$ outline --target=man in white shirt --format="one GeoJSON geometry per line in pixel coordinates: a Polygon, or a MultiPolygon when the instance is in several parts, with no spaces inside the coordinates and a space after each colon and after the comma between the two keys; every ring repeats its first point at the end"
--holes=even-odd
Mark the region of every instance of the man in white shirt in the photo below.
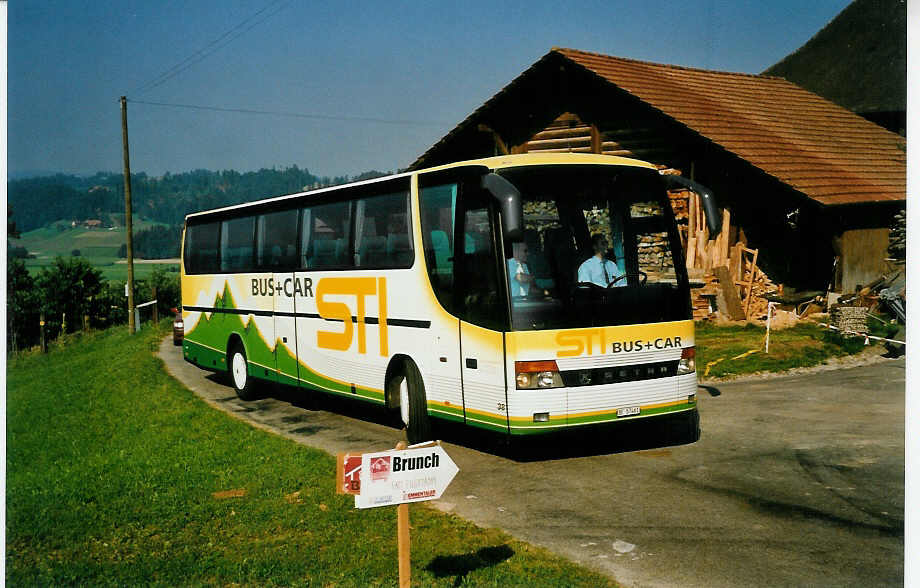
{"type": "Polygon", "coordinates": [[[527,296],[534,279],[530,272],[526,263],[528,251],[525,243],[517,242],[513,244],[513,257],[507,261],[511,295],[512,297],[523,296],[527,296]]]}
{"type": "MultiPolygon", "coordinates": [[[[622,274],[616,264],[612,261],[605,258],[608,245],[606,238],[601,234],[593,234],[592,239],[592,244],[594,255],[582,263],[578,269],[577,277],[578,283],[589,282],[605,288],[615,281],[622,274]]],[[[618,281],[615,287],[626,286],[626,279],[618,281]]]]}

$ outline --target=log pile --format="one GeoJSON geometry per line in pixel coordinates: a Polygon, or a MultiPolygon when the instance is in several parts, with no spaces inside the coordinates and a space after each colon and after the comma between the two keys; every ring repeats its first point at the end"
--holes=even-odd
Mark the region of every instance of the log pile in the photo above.
{"type": "MultiPolygon", "coordinates": [[[[729,320],[753,320],[766,318],[768,303],[761,295],[775,291],[776,287],[769,278],[757,265],[758,250],[745,247],[743,232],[733,229],[731,225],[731,212],[727,209],[722,211],[721,230],[715,239],[709,239],[709,233],[698,194],[688,191],[671,191],[669,195],[685,255],[687,270],[692,274],[702,270],[703,287],[692,288],[692,306],[694,320],[711,319],[717,310],[729,320]],[[733,302],[740,297],[740,308],[733,302]],[[720,272],[723,279],[716,277],[720,272]],[[721,268],[725,268],[725,273],[721,273],[721,268]]],[[[667,170],[662,173],[681,173],[676,170],[667,170]]]]}
{"type": "Polygon", "coordinates": [[[852,306],[840,304],[833,304],[830,309],[830,323],[842,331],[846,332],[867,333],[868,329],[867,319],[869,308],[866,306],[852,306]]]}

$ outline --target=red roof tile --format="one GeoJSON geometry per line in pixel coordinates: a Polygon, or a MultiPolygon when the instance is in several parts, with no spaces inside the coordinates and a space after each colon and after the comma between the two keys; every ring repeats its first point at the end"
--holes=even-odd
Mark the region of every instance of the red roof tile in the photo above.
{"type": "Polygon", "coordinates": [[[644,62],[569,49],[553,49],[559,54],[633,95],[683,125],[820,203],[827,205],[906,200],[906,140],[845,109],[782,78],[705,70],[644,62]]]}

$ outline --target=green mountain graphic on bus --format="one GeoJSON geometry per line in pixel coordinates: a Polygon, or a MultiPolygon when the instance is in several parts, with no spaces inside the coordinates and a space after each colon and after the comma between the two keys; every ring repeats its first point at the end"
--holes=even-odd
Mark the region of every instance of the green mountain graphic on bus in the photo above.
{"type": "Polygon", "coordinates": [[[296,357],[280,339],[275,339],[274,346],[270,346],[256,324],[253,316],[239,313],[230,289],[229,282],[225,281],[222,293],[216,296],[211,313],[202,312],[197,324],[185,336],[185,355],[197,364],[223,371],[226,367],[226,349],[231,338],[235,335],[242,341],[248,360],[248,372],[251,377],[294,386],[300,384],[337,394],[351,397],[355,396],[382,404],[384,396],[382,391],[369,389],[333,379],[318,373],[302,362],[298,362],[296,357]]]}

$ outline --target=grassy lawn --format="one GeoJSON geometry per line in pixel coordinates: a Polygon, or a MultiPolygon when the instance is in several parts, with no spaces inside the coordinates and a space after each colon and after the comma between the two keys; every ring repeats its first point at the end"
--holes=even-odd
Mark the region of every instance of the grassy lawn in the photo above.
{"type": "MultiPolygon", "coordinates": [[[[25,260],[26,267],[34,274],[42,268],[51,264],[56,256],[69,257],[74,249],[80,250],[81,255],[102,271],[104,280],[127,281],[127,264],[119,263],[118,252],[125,239],[124,227],[109,229],[67,228],[61,232],[55,225],[23,233],[21,238],[13,241],[14,245],[24,247],[37,257],[25,260]]],[[[178,268],[178,264],[135,264],[135,278],[144,279],[158,266],[178,268]]],[[[133,227],[135,232],[160,224],[136,218],[133,227]]]]}
{"type": "MultiPolygon", "coordinates": [[[[7,476],[6,581],[11,585],[180,585],[201,584],[345,586],[396,585],[395,507],[356,511],[352,498],[333,493],[334,459],[328,455],[256,429],[211,408],[165,374],[154,352],[169,323],[158,333],[150,328],[131,338],[124,327],[89,335],[51,352],[11,359],[7,371],[7,476]]],[[[547,552],[417,504],[411,507],[413,583],[425,586],[475,585],[604,586],[613,582],[547,552]]]]}
{"type": "Polygon", "coordinates": [[[750,324],[745,326],[716,326],[709,323],[698,323],[696,328],[697,370],[700,378],[750,374],[758,372],[777,372],[793,368],[818,365],[831,358],[857,353],[864,348],[861,340],[851,340],[846,344],[840,344],[840,337],[828,336],[826,329],[812,323],[801,322],[794,327],[778,331],[771,331],[769,355],[764,352],[765,328],[750,324]],[[708,362],[722,360],[710,366],[709,376],[704,376],[708,362]],[[759,350],[743,357],[738,357],[752,350],[759,350]]]}

